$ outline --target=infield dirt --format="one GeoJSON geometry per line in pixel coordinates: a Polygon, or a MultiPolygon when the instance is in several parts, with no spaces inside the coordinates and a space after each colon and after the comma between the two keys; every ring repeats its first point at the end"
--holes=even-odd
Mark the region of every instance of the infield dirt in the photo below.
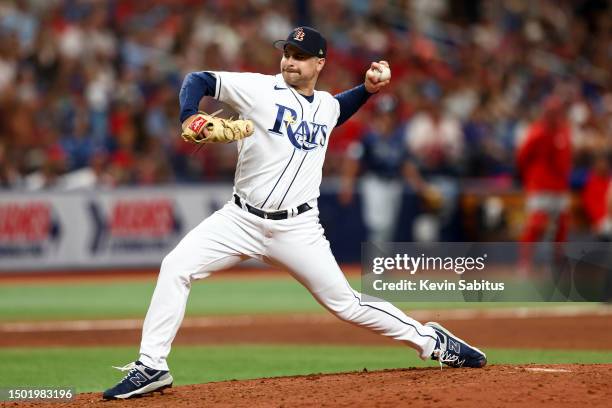
{"type": "MultiPolygon", "coordinates": [[[[420,311],[411,315],[421,321],[436,320],[459,336],[480,347],[579,349],[596,350],[612,350],[612,314],[596,315],[557,316],[545,315],[519,318],[498,316],[490,314],[459,319],[453,318],[444,311],[434,312],[420,311]]],[[[321,344],[405,346],[384,337],[340,321],[331,315],[276,315],[272,316],[245,316],[198,318],[186,318],[173,344],[180,345],[193,345],[245,343],[252,344],[321,344]]],[[[138,320],[92,321],[67,322],[15,323],[0,324],[0,347],[17,347],[138,345],[140,340],[142,322],[138,320]],[[130,325],[134,327],[118,329],[130,325]]]]}

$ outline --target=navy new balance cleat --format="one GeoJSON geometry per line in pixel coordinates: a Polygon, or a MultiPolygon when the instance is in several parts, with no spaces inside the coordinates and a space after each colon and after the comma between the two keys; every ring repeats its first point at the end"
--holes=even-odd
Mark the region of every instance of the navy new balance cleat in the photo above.
{"type": "Polygon", "coordinates": [[[139,361],[135,361],[123,367],[113,367],[123,371],[128,371],[128,374],[116,385],[103,393],[103,399],[125,399],[140,396],[157,391],[161,391],[172,386],[173,379],[169,371],[157,370],[147,367],[139,361]]]}
{"type": "Polygon", "coordinates": [[[486,355],[482,351],[475,347],[471,346],[466,342],[456,336],[436,322],[429,322],[424,325],[434,329],[438,337],[434,351],[431,358],[451,367],[464,367],[479,368],[484,367],[487,363],[486,355]]]}

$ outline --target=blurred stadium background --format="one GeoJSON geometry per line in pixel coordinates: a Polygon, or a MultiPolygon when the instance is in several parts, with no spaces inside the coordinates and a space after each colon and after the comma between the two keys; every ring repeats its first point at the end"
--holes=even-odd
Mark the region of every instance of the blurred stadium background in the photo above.
{"type": "MultiPolygon", "coordinates": [[[[571,148],[570,173],[556,193],[569,196],[569,239],[605,239],[609,226],[610,143],[612,136],[612,20],[609,0],[541,1],[414,0],[410,1],[207,1],[185,0],[166,1],[20,0],[0,3],[0,183],[3,198],[0,205],[0,243],[6,260],[46,258],[50,240],[60,247],[70,233],[69,220],[61,214],[62,198],[87,196],[73,208],[96,201],[77,223],[92,225],[81,233],[89,242],[103,234],[141,239],[130,247],[137,252],[173,228],[177,233],[157,244],[160,253],[167,252],[185,231],[229,197],[227,190],[210,190],[208,201],[189,204],[209,208],[187,221],[172,198],[180,196],[179,191],[231,185],[236,157],[235,145],[206,147],[196,154],[178,136],[178,92],[185,73],[202,69],[277,73],[280,54],[270,44],[297,25],[313,25],[326,34],[331,52],[318,88],[336,93],[360,83],[370,60],[388,59],[393,69],[393,82],[384,95],[376,95],[350,122],[335,130],[328,150],[321,201],[321,218],[339,261],[358,261],[361,240],[505,241],[519,239],[525,220],[525,177],[516,163],[519,148],[532,123],[540,117],[545,101],[552,96],[561,97],[563,113],[556,120],[570,128],[571,148]],[[128,192],[149,188],[158,199],[149,205],[150,218],[136,219],[149,194],[133,198],[128,192]],[[162,218],[172,212],[175,223],[162,218]]],[[[218,107],[207,98],[200,107],[210,112],[218,107]]],[[[557,154],[554,146],[538,160],[557,154]]],[[[58,251],[69,258],[70,248],[58,251]]]]}

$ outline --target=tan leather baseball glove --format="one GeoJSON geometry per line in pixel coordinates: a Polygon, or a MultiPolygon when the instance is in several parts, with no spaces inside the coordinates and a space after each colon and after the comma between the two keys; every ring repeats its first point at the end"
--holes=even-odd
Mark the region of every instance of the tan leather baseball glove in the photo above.
{"type": "Polygon", "coordinates": [[[220,118],[216,116],[220,111],[211,115],[201,112],[195,115],[184,123],[181,136],[187,142],[195,144],[210,143],[228,143],[243,139],[252,135],[254,130],[254,126],[251,120],[236,120],[220,118]]]}

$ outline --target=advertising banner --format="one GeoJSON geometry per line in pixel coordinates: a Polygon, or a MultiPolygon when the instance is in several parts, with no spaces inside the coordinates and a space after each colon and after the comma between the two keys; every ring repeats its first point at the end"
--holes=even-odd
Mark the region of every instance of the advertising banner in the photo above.
{"type": "Polygon", "coordinates": [[[183,235],[231,199],[231,185],[164,188],[144,188],[95,191],[22,193],[3,193],[0,197],[0,273],[21,270],[55,270],[65,268],[80,268],[145,267],[158,266],[164,256],[176,245],[183,235]]]}

